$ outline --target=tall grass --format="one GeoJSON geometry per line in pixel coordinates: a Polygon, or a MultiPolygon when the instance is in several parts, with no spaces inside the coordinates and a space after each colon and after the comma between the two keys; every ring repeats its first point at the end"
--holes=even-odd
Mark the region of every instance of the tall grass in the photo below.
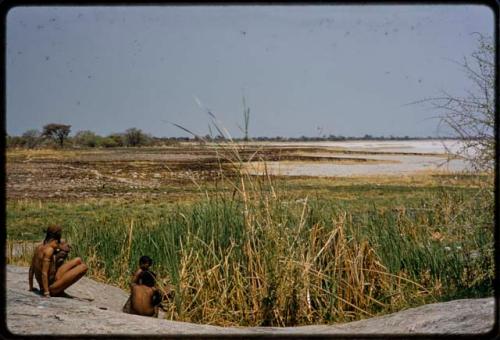
{"type": "Polygon", "coordinates": [[[179,206],[176,212],[153,220],[117,219],[88,220],[66,226],[65,232],[76,254],[82,255],[90,268],[90,274],[125,287],[140,255],[148,254],[156,260],[155,269],[164,280],[160,285],[172,284],[176,297],[167,305],[168,317],[177,320],[226,325],[296,325],[347,321],[393,311],[413,305],[456,297],[484,296],[492,293],[493,263],[493,241],[491,221],[486,216],[492,212],[474,209],[451,221],[454,216],[449,206],[459,206],[463,197],[451,197],[445,192],[436,195],[433,209],[426,209],[428,202],[411,209],[380,209],[373,207],[364,213],[353,216],[332,202],[304,201],[285,201],[269,192],[247,192],[247,199],[222,194],[191,206],[179,206]]]}
{"type": "MultiPolygon", "coordinates": [[[[456,297],[492,295],[493,263],[493,202],[488,190],[480,190],[476,199],[445,191],[435,193],[430,201],[417,202],[411,206],[380,208],[376,206],[354,214],[335,202],[304,197],[298,200],[290,199],[285,187],[277,184],[265,170],[262,176],[251,176],[240,154],[244,146],[233,142],[226,130],[219,127],[215,116],[209,111],[218,132],[231,142],[215,144],[220,159],[231,168],[229,172],[221,166],[218,178],[234,190],[206,196],[204,200],[188,207],[179,205],[173,212],[152,219],[114,218],[69,225],[68,238],[89,265],[91,274],[125,286],[140,256],[147,253],[156,260],[156,269],[163,280],[159,286],[172,286],[176,294],[165,306],[168,318],[209,324],[254,326],[258,325],[283,326],[349,321],[398,310],[409,306],[456,297]]],[[[259,158],[256,153],[250,160],[259,158]]]]}
{"type": "MultiPolygon", "coordinates": [[[[264,170],[263,176],[252,176],[245,170],[247,166],[240,156],[242,145],[232,143],[215,145],[221,159],[229,162],[232,172],[220,167],[219,179],[233,190],[208,195],[203,200],[191,205],[179,205],[174,209],[149,217],[143,215],[99,214],[81,220],[69,219],[64,227],[65,236],[73,246],[74,255],[81,256],[89,267],[91,276],[126,288],[140,256],[148,253],[155,261],[154,270],[159,274],[161,287],[175,290],[173,298],[164,304],[169,319],[210,324],[250,326],[286,326],[349,321],[394,311],[414,305],[460,297],[489,296],[493,289],[493,198],[489,189],[479,190],[474,198],[458,192],[439,191],[429,195],[429,199],[404,206],[375,206],[354,212],[338,201],[306,197],[294,198],[264,170]]],[[[228,132],[216,125],[220,135],[228,132]]],[[[259,158],[257,152],[250,160],[259,158]]]]}

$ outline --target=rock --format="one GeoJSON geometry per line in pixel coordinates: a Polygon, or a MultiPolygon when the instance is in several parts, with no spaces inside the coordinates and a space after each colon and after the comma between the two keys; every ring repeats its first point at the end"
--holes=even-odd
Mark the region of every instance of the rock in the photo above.
{"type": "Polygon", "coordinates": [[[7,282],[7,302],[6,306],[7,326],[11,333],[23,335],[32,334],[189,334],[230,334],[241,333],[241,330],[205,325],[198,325],[126,314],[121,311],[128,297],[127,293],[119,288],[96,282],[85,277],[65,291],[74,298],[53,297],[45,298],[33,292],[28,292],[28,268],[8,265],[6,270],[7,282]]]}
{"type": "Polygon", "coordinates": [[[126,292],[116,287],[96,282],[85,277],[68,289],[67,293],[75,298],[50,297],[45,298],[28,290],[28,268],[8,265],[6,269],[7,289],[7,302],[6,306],[7,326],[10,332],[21,335],[52,334],[159,334],[164,335],[179,334],[202,335],[294,335],[375,334],[432,333],[475,334],[489,332],[494,324],[494,298],[456,300],[444,303],[430,304],[388,315],[344,324],[303,326],[282,328],[274,327],[221,327],[180,322],[138,316],[122,313],[121,309],[128,296],[126,292]]]}

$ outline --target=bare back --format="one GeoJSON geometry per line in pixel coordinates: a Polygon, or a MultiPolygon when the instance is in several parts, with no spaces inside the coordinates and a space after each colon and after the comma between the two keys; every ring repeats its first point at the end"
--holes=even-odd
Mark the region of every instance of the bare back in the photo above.
{"type": "Polygon", "coordinates": [[[156,314],[156,310],[153,304],[153,299],[154,289],[145,285],[141,285],[133,284],[131,288],[131,313],[146,316],[153,316],[156,314]]]}
{"type": "Polygon", "coordinates": [[[40,244],[35,249],[31,264],[34,275],[41,291],[44,291],[43,280],[43,275],[44,271],[47,271],[48,286],[54,281],[54,277],[51,278],[50,272],[50,268],[53,267],[53,256],[54,250],[50,244],[40,244]]]}

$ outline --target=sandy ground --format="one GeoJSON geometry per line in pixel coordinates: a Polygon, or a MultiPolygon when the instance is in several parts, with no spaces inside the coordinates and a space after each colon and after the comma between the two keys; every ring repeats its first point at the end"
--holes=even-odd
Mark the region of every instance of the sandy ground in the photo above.
{"type": "Polygon", "coordinates": [[[456,140],[448,140],[444,141],[438,140],[416,140],[376,141],[361,141],[349,141],[293,142],[268,142],[248,143],[252,145],[264,145],[290,147],[290,146],[297,147],[315,147],[336,148],[340,148],[359,151],[374,151],[397,152],[433,153],[444,153],[448,150],[455,152],[460,149],[461,142],[456,140]]]}
{"type": "MultiPolygon", "coordinates": [[[[6,175],[7,198],[53,198],[76,199],[85,197],[164,196],[182,192],[187,184],[192,184],[193,180],[210,180],[220,175],[219,162],[231,163],[219,154],[229,150],[216,149],[214,145],[203,146],[194,143],[164,148],[81,149],[51,150],[16,150],[7,152],[6,175]]],[[[347,142],[241,143],[239,151],[247,170],[254,174],[264,174],[262,160],[266,160],[268,172],[275,175],[332,177],[339,176],[402,176],[433,172],[459,172],[468,169],[466,162],[456,159],[448,160],[443,143],[439,141],[384,141],[380,142],[351,141],[347,142]]],[[[449,148],[457,147],[457,142],[447,141],[449,148]]]]}
{"type": "MultiPolygon", "coordinates": [[[[349,176],[393,175],[407,175],[416,174],[424,172],[460,172],[468,169],[467,165],[464,161],[458,160],[449,160],[445,157],[425,156],[401,156],[403,155],[391,156],[378,155],[376,156],[362,156],[365,158],[380,161],[373,164],[367,163],[349,164],[345,164],[322,162],[267,162],[267,168],[270,173],[275,175],[296,176],[316,176],[320,177],[349,176]]],[[[255,163],[247,167],[251,173],[257,174],[262,172],[263,168],[263,163],[255,163]]]]}
{"type": "MultiPolygon", "coordinates": [[[[470,166],[465,161],[458,159],[451,159],[446,150],[457,151],[461,145],[459,141],[447,141],[427,140],[425,141],[367,141],[288,143],[272,143],[273,146],[294,147],[304,146],[325,148],[325,150],[342,149],[359,152],[359,154],[351,154],[347,157],[367,160],[370,162],[353,162],[349,163],[335,162],[312,162],[304,161],[298,162],[277,161],[267,161],[267,169],[271,174],[289,176],[316,176],[323,177],[346,176],[358,176],[387,175],[396,176],[416,174],[424,172],[460,172],[470,170],[470,166]]],[[[263,163],[255,162],[247,167],[251,173],[257,174],[263,172],[263,163]]],[[[330,152],[323,155],[345,157],[345,155],[330,152]]],[[[317,157],[323,153],[315,153],[317,157]]]]}

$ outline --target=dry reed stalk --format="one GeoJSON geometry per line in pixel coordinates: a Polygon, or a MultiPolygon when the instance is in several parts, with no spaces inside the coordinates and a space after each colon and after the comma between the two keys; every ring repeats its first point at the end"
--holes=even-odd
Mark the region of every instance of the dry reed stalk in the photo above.
{"type": "MultiPolygon", "coordinates": [[[[258,149],[249,156],[242,156],[242,150],[232,139],[226,130],[219,127],[216,117],[209,111],[216,129],[220,134],[229,136],[229,143],[215,143],[215,151],[218,161],[220,178],[234,191],[232,199],[243,205],[243,232],[240,248],[242,258],[230,258],[234,242],[226,253],[216,249],[214,238],[208,244],[196,236],[188,226],[186,247],[192,247],[194,239],[201,245],[192,257],[193,248],[188,255],[181,241],[181,258],[180,273],[183,295],[181,319],[190,320],[201,320],[222,324],[238,323],[243,320],[247,324],[258,325],[264,316],[272,318],[271,323],[282,325],[324,320],[326,312],[332,320],[346,320],[361,315],[372,316],[376,308],[392,308],[391,303],[401,303],[416,292],[430,292],[413,280],[406,278],[404,272],[398,275],[390,273],[382,263],[368,240],[360,237],[362,233],[351,215],[342,210],[332,220],[331,230],[321,222],[313,222],[309,229],[304,230],[308,221],[308,197],[304,200],[296,228],[290,232],[273,208],[281,205],[280,192],[276,191],[265,160],[262,177],[251,176],[242,165],[252,166],[251,162],[258,156],[258,149]],[[236,174],[236,178],[225,175],[222,162],[228,163],[236,174]],[[268,307],[262,302],[265,297],[270,299],[268,307]]],[[[404,207],[395,211],[396,229],[414,242],[419,236],[404,207]]],[[[442,209],[448,216],[455,211],[445,209],[453,207],[442,201],[442,209]]]]}
{"type": "MultiPolygon", "coordinates": [[[[90,252],[91,255],[86,258],[86,264],[90,270],[92,277],[98,281],[108,283],[109,279],[106,274],[105,269],[102,263],[97,255],[96,247],[94,246],[90,252]]],[[[120,280],[119,284],[122,288],[128,286],[128,282],[124,281],[125,280],[120,280]]]]}

